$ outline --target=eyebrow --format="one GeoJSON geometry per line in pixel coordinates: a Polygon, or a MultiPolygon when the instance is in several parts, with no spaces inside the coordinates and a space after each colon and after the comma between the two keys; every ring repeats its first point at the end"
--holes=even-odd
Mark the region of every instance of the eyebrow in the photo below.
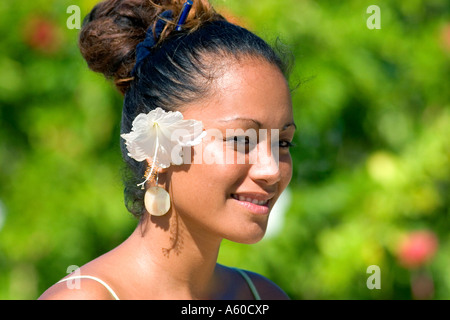
{"type": "MultiPolygon", "coordinates": [[[[249,118],[235,117],[237,118],[225,119],[221,119],[218,121],[223,122],[242,121],[249,121],[254,122],[260,129],[262,126],[262,124],[258,121],[254,119],[249,118]]],[[[292,126],[296,129],[298,128],[294,122],[289,122],[283,126],[282,131],[286,130],[290,127],[292,126]]]]}

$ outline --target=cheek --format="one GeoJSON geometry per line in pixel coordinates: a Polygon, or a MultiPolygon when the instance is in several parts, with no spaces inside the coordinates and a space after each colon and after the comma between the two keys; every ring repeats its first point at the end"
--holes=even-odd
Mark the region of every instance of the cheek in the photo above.
{"type": "Polygon", "coordinates": [[[290,154],[285,154],[287,155],[280,156],[279,168],[280,168],[281,175],[281,179],[280,184],[281,190],[284,190],[290,182],[291,181],[293,172],[292,159],[290,154]]]}
{"type": "Polygon", "coordinates": [[[211,213],[220,210],[224,205],[233,187],[239,182],[239,178],[242,174],[236,166],[223,164],[224,165],[214,164],[192,164],[188,165],[179,166],[179,170],[173,172],[170,181],[170,188],[173,203],[176,209],[179,213],[183,212],[200,216],[211,215],[211,213]]]}
{"type": "Polygon", "coordinates": [[[228,172],[229,169],[227,165],[214,164],[222,159],[222,148],[219,143],[205,143],[195,147],[190,150],[191,160],[189,164],[176,166],[170,178],[171,189],[173,196],[173,203],[179,212],[206,212],[216,207],[225,200],[224,194],[231,178],[228,172]]]}

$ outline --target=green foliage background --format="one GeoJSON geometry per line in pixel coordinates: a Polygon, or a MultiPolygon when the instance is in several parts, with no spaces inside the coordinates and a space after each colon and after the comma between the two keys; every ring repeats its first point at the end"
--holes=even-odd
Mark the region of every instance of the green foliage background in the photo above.
{"type": "MultiPolygon", "coordinates": [[[[297,146],[293,150],[294,174],[290,187],[291,200],[280,232],[252,246],[224,242],[219,258],[220,262],[260,272],[277,283],[294,299],[412,299],[411,283],[416,274],[425,274],[433,282],[432,299],[450,299],[449,169],[450,145],[449,75],[450,71],[450,3],[444,0],[378,1],[246,0],[216,0],[216,7],[224,10],[273,44],[278,36],[296,57],[291,83],[301,85],[293,92],[295,120],[299,128],[295,140],[297,146]],[[435,234],[439,242],[437,253],[430,262],[415,271],[399,265],[396,254],[400,238],[414,230],[427,230],[435,234]],[[368,30],[366,8],[374,3],[381,9],[381,29],[368,30]],[[377,264],[381,271],[381,289],[368,290],[366,268],[377,264]]],[[[110,83],[87,69],[76,46],[78,31],[66,28],[67,6],[79,5],[83,16],[95,5],[95,0],[71,1],[23,0],[0,2],[0,171],[0,299],[35,299],[48,287],[65,275],[68,267],[83,264],[116,246],[130,234],[137,223],[124,208],[121,178],[122,165],[118,143],[122,99],[110,83]],[[32,40],[43,20],[54,40],[41,46],[32,40]]]]}

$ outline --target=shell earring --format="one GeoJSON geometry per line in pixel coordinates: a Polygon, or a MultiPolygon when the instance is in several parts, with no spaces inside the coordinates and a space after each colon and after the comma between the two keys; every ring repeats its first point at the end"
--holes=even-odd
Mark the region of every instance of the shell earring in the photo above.
{"type": "Polygon", "coordinates": [[[155,187],[151,187],[146,190],[144,200],[145,207],[147,211],[150,214],[154,216],[163,216],[169,211],[170,207],[170,196],[166,190],[160,187],[156,186],[155,187]]]}
{"type": "Polygon", "coordinates": [[[154,182],[154,186],[148,188],[145,193],[144,202],[145,207],[148,213],[155,216],[161,216],[169,212],[171,200],[168,192],[164,189],[158,186],[158,168],[164,169],[174,165],[178,165],[184,162],[176,161],[171,157],[174,147],[192,147],[201,143],[202,139],[207,134],[203,127],[202,122],[193,119],[185,120],[180,112],[176,111],[166,111],[158,107],[147,114],[142,113],[137,116],[133,121],[131,132],[120,135],[125,141],[129,157],[139,162],[147,160],[148,164],[144,182],[137,185],[144,189],[147,181],[154,182]],[[167,139],[167,137],[177,137],[174,139],[167,139]]]}

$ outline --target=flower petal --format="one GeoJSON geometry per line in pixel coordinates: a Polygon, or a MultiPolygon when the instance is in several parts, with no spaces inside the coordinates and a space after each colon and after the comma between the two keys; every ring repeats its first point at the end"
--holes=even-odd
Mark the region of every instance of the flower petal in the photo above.
{"type": "Polygon", "coordinates": [[[170,126],[170,129],[172,133],[172,140],[176,140],[176,143],[185,146],[192,146],[200,143],[203,136],[204,138],[203,131],[203,125],[201,121],[194,120],[190,119],[191,120],[184,120],[170,126]]]}
{"type": "Polygon", "coordinates": [[[122,134],[121,137],[126,140],[126,144],[129,156],[137,161],[143,161],[147,159],[151,159],[157,167],[166,168],[173,164],[171,157],[173,148],[179,145],[186,147],[197,145],[206,134],[203,130],[203,125],[201,121],[191,119],[187,120],[183,120],[183,116],[181,112],[175,111],[165,111],[159,107],[146,114],[139,114],[133,122],[132,131],[127,134],[122,134]],[[156,153],[156,159],[152,159],[156,153]]]}

